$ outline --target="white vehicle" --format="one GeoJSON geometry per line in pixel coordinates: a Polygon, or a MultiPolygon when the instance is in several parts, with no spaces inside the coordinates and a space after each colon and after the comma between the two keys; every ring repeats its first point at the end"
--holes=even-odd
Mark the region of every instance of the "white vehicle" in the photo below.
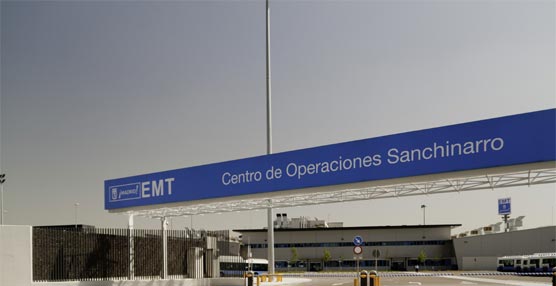
{"type": "Polygon", "coordinates": [[[267,259],[255,258],[250,258],[246,260],[246,261],[248,265],[248,270],[253,271],[255,275],[264,274],[268,273],[268,261],[267,259]]]}
{"type": "Polygon", "coordinates": [[[256,258],[250,258],[246,260],[239,256],[219,256],[220,266],[220,277],[239,277],[243,276],[246,271],[253,271],[255,275],[266,274],[268,271],[268,260],[264,259],[256,258]]]}
{"type": "Polygon", "coordinates": [[[521,272],[526,266],[527,270],[529,266],[529,256],[523,255],[517,255],[513,256],[508,256],[498,257],[497,262],[497,271],[504,272],[521,272]]]}
{"type": "Polygon", "coordinates": [[[556,266],[556,253],[536,253],[534,254],[529,256],[529,264],[528,269],[523,271],[534,272],[551,272],[552,268],[556,266]]]}
{"type": "Polygon", "coordinates": [[[497,271],[506,272],[551,272],[552,268],[556,266],[556,253],[537,253],[530,255],[523,255],[507,256],[499,257],[497,261],[498,261],[497,271]]]}

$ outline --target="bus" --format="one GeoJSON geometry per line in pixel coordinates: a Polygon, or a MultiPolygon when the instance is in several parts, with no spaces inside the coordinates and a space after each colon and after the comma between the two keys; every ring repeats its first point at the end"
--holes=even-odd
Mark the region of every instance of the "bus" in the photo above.
{"type": "Polygon", "coordinates": [[[253,271],[255,275],[266,274],[268,271],[268,260],[259,258],[250,258],[246,260],[239,256],[219,256],[220,274],[221,277],[242,277],[246,271],[253,271]]]}
{"type": "Polygon", "coordinates": [[[529,256],[525,255],[515,255],[513,256],[508,256],[498,257],[497,260],[497,271],[502,272],[520,272],[524,269],[529,269],[529,256]]]}
{"type": "Polygon", "coordinates": [[[267,259],[255,258],[250,258],[246,260],[248,267],[249,270],[254,272],[255,275],[266,274],[268,273],[268,261],[267,259]]]}
{"type": "Polygon", "coordinates": [[[529,272],[533,273],[546,272],[551,272],[553,267],[556,267],[556,253],[535,253],[531,255],[524,255],[508,256],[498,257],[497,261],[498,261],[497,271],[504,272],[529,272]]]}
{"type": "Polygon", "coordinates": [[[556,266],[556,253],[536,253],[528,256],[529,264],[528,268],[523,271],[532,272],[552,272],[552,268],[556,266]]]}

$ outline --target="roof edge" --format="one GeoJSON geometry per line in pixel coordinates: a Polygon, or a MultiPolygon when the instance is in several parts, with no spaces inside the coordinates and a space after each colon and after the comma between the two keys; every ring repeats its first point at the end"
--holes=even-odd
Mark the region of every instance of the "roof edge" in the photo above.
{"type": "MultiPolygon", "coordinates": [[[[369,229],[398,229],[421,228],[441,228],[445,227],[453,228],[462,226],[462,224],[438,224],[436,225],[397,225],[375,226],[364,226],[342,227],[315,228],[275,228],[274,231],[276,232],[299,231],[316,231],[339,230],[349,230],[364,229],[362,230],[369,229]]],[[[238,232],[265,232],[268,230],[265,228],[261,229],[233,229],[233,231],[238,232]]]]}

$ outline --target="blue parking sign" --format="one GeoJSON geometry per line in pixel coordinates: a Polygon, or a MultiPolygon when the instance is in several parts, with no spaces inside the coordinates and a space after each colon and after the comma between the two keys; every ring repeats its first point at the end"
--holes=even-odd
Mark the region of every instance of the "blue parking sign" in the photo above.
{"type": "Polygon", "coordinates": [[[507,215],[511,214],[511,198],[500,198],[502,199],[498,199],[498,211],[499,215],[507,215]]]}

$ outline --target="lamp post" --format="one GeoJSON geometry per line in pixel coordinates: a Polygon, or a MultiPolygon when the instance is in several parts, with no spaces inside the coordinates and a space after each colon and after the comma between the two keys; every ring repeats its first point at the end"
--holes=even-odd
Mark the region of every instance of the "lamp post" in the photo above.
{"type": "Polygon", "coordinates": [[[421,207],[423,210],[423,225],[426,225],[426,205],[422,204],[424,205],[421,205],[421,207]]]}
{"type": "Polygon", "coordinates": [[[77,201],[74,205],[74,213],[75,227],[77,230],[77,216],[78,206],[80,205],[77,201]]]}
{"type": "Polygon", "coordinates": [[[4,225],[4,208],[3,189],[3,185],[6,180],[6,175],[4,174],[0,174],[0,198],[1,202],[0,215],[1,213],[0,221],[0,225],[4,225]]]}
{"type": "MultiPolygon", "coordinates": [[[[270,0],[266,0],[266,18],[265,16],[266,24],[266,93],[266,97],[267,141],[267,155],[272,154],[272,121],[271,110],[272,112],[271,103],[271,81],[270,38],[270,0]]],[[[274,234],[273,211],[272,200],[269,200],[269,205],[267,211],[267,233],[268,247],[267,251],[268,267],[268,274],[274,274],[275,270],[274,234]]]]}

